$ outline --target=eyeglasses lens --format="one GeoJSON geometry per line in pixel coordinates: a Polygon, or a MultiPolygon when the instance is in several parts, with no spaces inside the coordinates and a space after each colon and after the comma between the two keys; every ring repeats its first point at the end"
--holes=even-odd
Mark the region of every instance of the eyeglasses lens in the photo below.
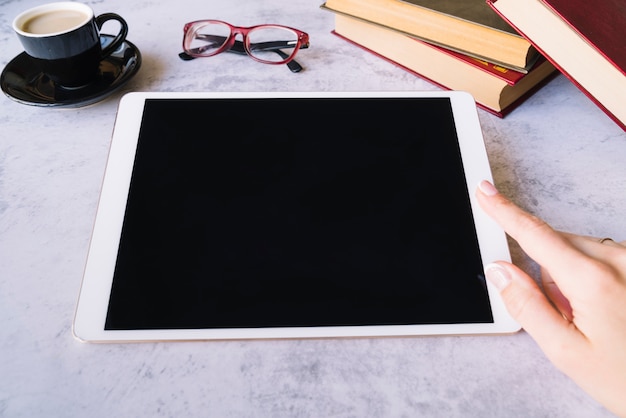
{"type": "Polygon", "coordinates": [[[268,26],[256,28],[248,33],[248,49],[250,54],[256,59],[260,61],[273,63],[285,61],[294,55],[297,51],[298,35],[293,31],[287,28],[268,26]]]}
{"type": "Polygon", "coordinates": [[[207,23],[192,29],[192,30],[188,35],[187,44],[186,46],[190,52],[207,56],[215,54],[227,41],[230,35],[230,28],[226,25],[217,22],[215,23],[207,23]]]}

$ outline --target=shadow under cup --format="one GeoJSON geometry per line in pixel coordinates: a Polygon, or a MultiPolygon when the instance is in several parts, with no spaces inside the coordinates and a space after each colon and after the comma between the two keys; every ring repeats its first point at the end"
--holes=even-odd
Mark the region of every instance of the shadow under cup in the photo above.
{"type": "Polygon", "coordinates": [[[121,16],[113,13],[106,13],[95,17],[90,7],[79,3],[65,2],[44,5],[24,12],[14,19],[13,26],[27,54],[33,59],[33,63],[54,82],[62,87],[77,88],[88,84],[95,80],[100,73],[100,62],[120,47],[125,40],[128,30],[128,25],[121,16]],[[120,30],[111,43],[102,49],[100,39],[100,30],[105,22],[111,20],[117,20],[120,25],[120,30]]]}

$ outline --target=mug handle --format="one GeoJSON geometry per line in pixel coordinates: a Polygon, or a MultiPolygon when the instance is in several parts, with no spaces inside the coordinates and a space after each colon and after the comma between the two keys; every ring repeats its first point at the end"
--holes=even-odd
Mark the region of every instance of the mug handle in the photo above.
{"type": "Polygon", "coordinates": [[[99,31],[105,22],[109,20],[117,20],[120,24],[120,31],[110,44],[103,48],[102,53],[102,59],[108,56],[117,49],[125,41],[128,31],[128,26],[125,20],[120,16],[114,13],[105,13],[96,17],[95,20],[99,31]]]}

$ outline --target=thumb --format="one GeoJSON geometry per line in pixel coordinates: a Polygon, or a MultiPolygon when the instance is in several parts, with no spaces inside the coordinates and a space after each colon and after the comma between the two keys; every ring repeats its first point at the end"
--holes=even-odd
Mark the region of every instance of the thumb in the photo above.
{"type": "Polygon", "coordinates": [[[500,261],[496,263],[488,264],[485,268],[485,274],[487,278],[499,291],[506,307],[510,314],[535,340],[549,357],[560,355],[564,343],[572,338],[578,338],[582,336],[573,325],[555,309],[534,280],[518,267],[510,263],[500,261]]]}

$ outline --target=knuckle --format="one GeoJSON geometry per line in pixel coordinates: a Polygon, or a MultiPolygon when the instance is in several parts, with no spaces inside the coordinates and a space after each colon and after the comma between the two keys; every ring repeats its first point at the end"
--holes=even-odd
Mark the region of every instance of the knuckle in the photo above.
{"type": "Polygon", "coordinates": [[[502,297],[510,314],[521,323],[523,323],[528,309],[536,300],[540,295],[534,292],[530,292],[516,286],[508,286],[502,293],[502,297]]]}
{"type": "Polygon", "coordinates": [[[501,199],[495,203],[497,212],[510,214],[508,229],[514,234],[519,236],[521,234],[534,234],[544,232],[550,232],[554,230],[548,224],[540,218],[525,211],[512,202],[506,199],[501,199]]]}
{"type": "Polygon", "coordinates": [[[537,233],[554,232],[551,226],[541,219],[533,215],[529,215],[524,217],[519,217],[517,220],[517,227],[520,232],[533,235],[539,234],[537,233]]]}
{"type": "Polygon", "coordinates": [[[618,287],[622,287],[621,280],[619,273],[615,267],[600,260],[594,259],[588,259],[582,268],[581,277],[586,277],[590,278],[587,295],[593,299],[606,300],[606,298],[614,294],[618,287]]]}

